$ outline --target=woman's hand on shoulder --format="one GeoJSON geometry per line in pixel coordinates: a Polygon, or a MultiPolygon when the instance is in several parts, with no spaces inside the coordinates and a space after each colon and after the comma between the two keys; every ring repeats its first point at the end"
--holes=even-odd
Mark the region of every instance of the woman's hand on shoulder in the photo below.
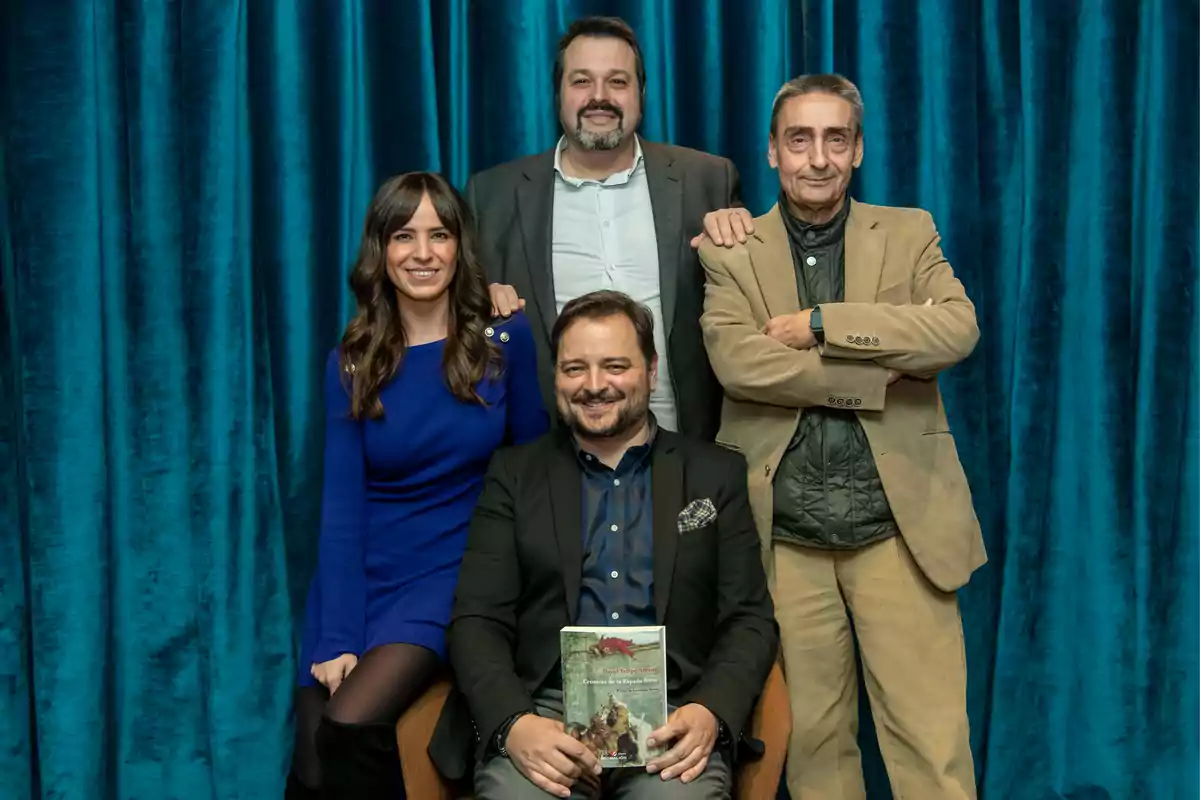
{"type": "Polygon", "coordinates": [[[314,678],[328,689],[331,695],[335,692],[340,685],[356,666],[358,659],[355,655],[347,653],[328,661],[314,664],[310,667],[310,672],[314,678]]]}

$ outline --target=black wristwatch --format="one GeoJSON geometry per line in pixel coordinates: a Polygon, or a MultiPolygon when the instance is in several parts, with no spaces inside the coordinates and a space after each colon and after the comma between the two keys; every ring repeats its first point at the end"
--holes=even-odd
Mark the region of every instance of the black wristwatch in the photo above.
{"type": "Polygon", "coordinates": [[[727,745],[731,743],[731,738],[729,730],[723,721],[718,718],[718,730],[716,740],[716,745],[721,746],[727,745]]]}
{"type": "Polygon", "coordinates": [[[500,727],[495,735],[494,744],[497,752],[501,757],[508,758],[508,753],[506,747],[506,742],[508,735],[516,721],[523,716],[530,712],[525,711],[521,711],[508,718],[500,727]]]}
{"type": "Polygon", "coordinates": [[[815,305],[810,314],[810,327],[818,344],[825,344],[825,337],[822,322],[820,307],[815,305]]]}

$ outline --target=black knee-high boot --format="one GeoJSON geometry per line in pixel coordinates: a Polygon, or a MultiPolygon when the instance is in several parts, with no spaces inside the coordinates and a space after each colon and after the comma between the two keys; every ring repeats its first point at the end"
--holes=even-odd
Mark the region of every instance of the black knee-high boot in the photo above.
{"type": "Polygon", "coordinates": [[[383,724],[345,724],[323,717],[316,732],[316,745],[321,765],[323,798],[330,800],[394,800],[403,797],[403,781],[394,726],[383,724]]]}

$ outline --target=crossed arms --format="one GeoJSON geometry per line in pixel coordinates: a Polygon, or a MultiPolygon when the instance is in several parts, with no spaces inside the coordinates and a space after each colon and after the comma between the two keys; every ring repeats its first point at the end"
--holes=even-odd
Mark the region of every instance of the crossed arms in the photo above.
{"type": "Polygon", "coordinates": [[[883,410],[887,385],[902,376],[926,380],[968,357],[979,338],[974,307],[940,249],[940,240],[931,217],[923,211],[918,217],[920,246],[914,257],[901,253],[894,257],[912,258],[910,305],[875,303],[821,303],[820,310],[825,343],[818,345],[808,326],[810,310],[771,319],[765,328],[756,321],[752,299],[759,293],[755,270],[778,269],[781,265],[754,265],[746,248],[724,249],[710,244],[701,247],[700,256],[707,278],[702,329],[714,371],[732,399],[795,408],[822,406],[878,411],[883,410]]]}

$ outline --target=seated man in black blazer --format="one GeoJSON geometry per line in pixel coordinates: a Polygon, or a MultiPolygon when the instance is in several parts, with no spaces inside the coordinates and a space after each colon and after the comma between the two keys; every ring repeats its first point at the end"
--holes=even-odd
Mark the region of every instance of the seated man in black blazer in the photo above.
{"type": "Polygon", "coordinates": [[[778,635],[747,495],[746,464],[740,454],[657,428],[648,400],[657,375],[651,311],[620,293],[601,290],[568,303],[552,329],[556,401],[564,426],[533,443],[501,451],[493,459],[472,523],[447,638],[458,691],[447,703],[430,747],[430,755],[447,778],[462,778],[475,763],[475,793],[482,800],[561,797],[681,798],[704,800],[730,797],[733,758],[777,651],[778,635]],[[624,626],[666,625],[670,719],[651,739],[671,748],[643,769],[627,768],[601,771],[595,758],[563,729],[559,629],[572,624],[624,626]]]}

